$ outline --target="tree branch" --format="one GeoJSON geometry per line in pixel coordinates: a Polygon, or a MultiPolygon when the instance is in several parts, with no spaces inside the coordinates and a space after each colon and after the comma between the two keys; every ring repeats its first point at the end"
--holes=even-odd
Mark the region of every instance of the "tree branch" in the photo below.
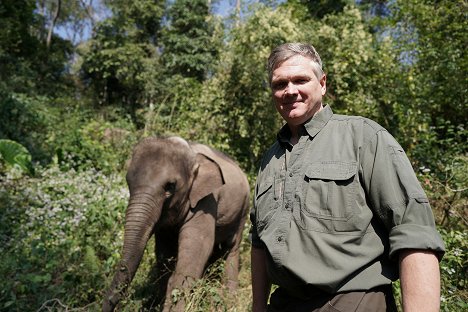
{"type": "Polygon", "coordinates": [[[57,4],[56,9],[54,15],[54,19],[53,17],[52,23],[49,29],[47,38],[46,43],[47,48],[49,48],[50,47],[53,31],[59,17],[61,8],[61,0],[57,0],[57,4]]]}

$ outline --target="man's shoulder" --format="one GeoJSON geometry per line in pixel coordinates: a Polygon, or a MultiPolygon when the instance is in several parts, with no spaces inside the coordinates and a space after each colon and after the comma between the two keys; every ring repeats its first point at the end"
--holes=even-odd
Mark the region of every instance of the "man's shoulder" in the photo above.
{"type": "Polygon", "coordinates": [[[330,120],[332,125],[336,125],[344,123],[349,124],[353,128],[361,128],[365,131],[371,133],[375,133],[386,129],[373,120],[366,117],[361,116],[347,115],[338,114],[334,114],[330,120]]]}

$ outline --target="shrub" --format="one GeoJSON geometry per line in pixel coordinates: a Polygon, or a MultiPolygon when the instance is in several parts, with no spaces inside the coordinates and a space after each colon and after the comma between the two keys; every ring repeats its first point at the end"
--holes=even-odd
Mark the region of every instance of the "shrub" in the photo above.
{"type": "Polygon", "coordinates": [[[2,258],[0,265],[0,275],[5,278],[0,287],[0,310],[32,311],[38,309],[45,300],[56,298],[70,306],[82,306],[100,299],[106,277],[112,270],[119,257],[118,253],[122,244],[124,211],[127,201],[127,189],[122,175],[118,174],[105,175],[93,169],[60,171],[58,165],[45,169],[39,169],[36,178],[15,175],[10,169],[5,176],[0,176],[0,251],[2,258]]]}
{"type": "Polygon", "coordinates": [[[131,151],[133,146],[136,142],[137,135],[134,130],[134,127],[129,118],[123,117],[117,117],[118,112],[108,110],[102,115],[95,115],[88,111],[74,111],[64,112],[62,116],[62,121],[57,126],[57,130],[50,135],[48,141],[55,149],[56,162],[60,163],[62,170],[72,169],[95,168],[109,174],[116,171],[120,171],[124,168],[126,160],[131,156],[131,151]]]}
{"type": "Polygon", "coordinates": [[[442,287],[441,298],[441,311],[464,311],[468,310],[467,274],[468,260],[467,249],[468,251],[468,233],[465,231],[458,231],[442,229],[440,230],[446,245],[446,253],[440,265],[441,273],[441,283],[442,287]]]}
{"type": "Polygon", "coordinates": [[[27,95],[12,93],[0,88],[0,125],[0,138],[13,140],[23,145],[31,152],[33,159],[43,162],[50,158],[51,147],[47,143],[47,137],[52,125],[57,122],[57,110],[47,105],[50,99],[43,96],[32,97],[27,95]]]}

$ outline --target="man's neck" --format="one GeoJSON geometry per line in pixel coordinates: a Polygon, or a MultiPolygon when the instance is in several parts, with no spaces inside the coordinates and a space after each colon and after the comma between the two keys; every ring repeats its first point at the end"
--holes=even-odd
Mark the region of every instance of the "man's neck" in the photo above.
{"type": "Polygon", "coordinates": [[[298,125],[300,126],[289,126],[291,134],[291,136],[289,140],[289,142],[293,145],[297,144],[299,140],[300,136],[301,129],[302,125],[298,125]]]}

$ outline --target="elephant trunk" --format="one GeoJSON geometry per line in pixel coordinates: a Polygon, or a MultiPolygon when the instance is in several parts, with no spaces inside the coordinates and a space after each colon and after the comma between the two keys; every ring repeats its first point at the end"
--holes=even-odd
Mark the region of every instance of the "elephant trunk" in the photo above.
{"type": "Polygon", "coordinates": [[[144,252],[147,243],[153,231],[154,226],[158,221],[160,217],[163,203],[155,201],[153,196],[147,193],[139,193],[131,196],[127,209],[125,225],[124,242],[121,259],[119,263],[110,288],[107,292],[103,304],[103,311],[113,311],[131,282],[137,270],[144,252]]]}

